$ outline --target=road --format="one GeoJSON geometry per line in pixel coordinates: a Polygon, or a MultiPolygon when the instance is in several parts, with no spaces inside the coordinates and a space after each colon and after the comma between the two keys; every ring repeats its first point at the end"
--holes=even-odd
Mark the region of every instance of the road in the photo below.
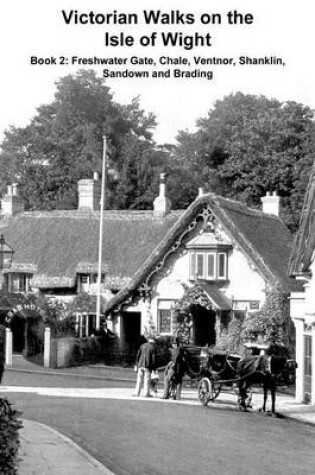
{"type": "Polygon", "coordinates": [[[131,399],[127,400],[95,397],[91,398],[82,396],[82,388],[98,388],[129,387],[131,392],[131,384],[55,376],[28,375],[7,372],[2,385],[30,386],[64,388],[78,388],[66,397],[12,392],[6,396],[23,413],[23,417],[47,424],[67,435],[89,452],[117,475],[193,475],[196,471],[200,475],[248,475],[257,475],[269,473],[273,475],[314,474],[315,458],[314,446],[315,436],[315,428],[291,420],[267,417],[251,413],[243,413],[233,410],[208,407],[182,405],[167,401],[131,399]]]}

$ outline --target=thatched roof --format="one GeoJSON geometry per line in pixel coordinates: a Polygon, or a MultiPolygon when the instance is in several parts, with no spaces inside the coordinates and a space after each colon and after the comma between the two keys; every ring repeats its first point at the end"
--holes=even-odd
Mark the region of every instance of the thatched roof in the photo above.
{"type": "MultiPolygon", "coordinates": [[[[0,219],[0,232],[4,234],[6,242],[15,250],[14,255],[13,266],[6,272],[28,272],[33,274],[33,285],[42,288],[70,288],[75,286],[77,273],[84,273],[97,272],[100,213],[89,211],[70,211],[30,212],[21,213],[9,219],[0,219]]],[[[104,211],[103,265],[102,270],[107,274],[107,282],[111,282],[111,287],[118,289],[130,281],[134,274],[177,220],[179,213],[174,211],[164,219],[154,219],[152,211],[104,211]]]]}
{"type": "MultiPolygon", "coordinates": [[[[289,279],[286,272],[291,246],[290,234],[280,219],[256,210],[252,210],[237,202],[210,193],[197,199],[184,211],[174,211],[163,218],[155,218],[152,211],[104,211],[103,269],[106,274],[106,285],[113,290],[120,290],[108,304],[108,310],[121,302],[140,285],[188,227],[197,214],[207,205],[235,243],[244,253],[267,282],[272,283],[280,283],[285,289],[289,290],[296,285],[294,279],[289,279]]],[[[100,213],[91,211],[76,210],[69,211],[25,212],[8,219],[0,219],[0,232],[4,234],[6,241],[15,251],[13,265],[7,272],[28,272],[33,274],[33,285],[45,289],[75,287],[77,273],[97,272],[100,213]]]]}
{"type": "Polygon", "coordinates": [[[292,237],[282,220],[275,216],[266,214],[262,211],[251,209],[238,202],[209,193],[196,199],[180,217],[177,222],[168,232],[134,275],[128,284],[115,295],[108,305],[108,312],[126,299],[130,293],[138,287],[149,273],[158,263],[195,217],[207,205],[237,245],[248,258],[260,274],[269,284],[280,285],[286,292],[300,288],[300,284],[288,276],[287,267],[292,245],[292,237]]]}
{"type": "Polygon", "coordinates": [[[315,248],[315,161],[310,176],[309,182],[304,201],[304,204],[301,217],[300,227],[295,239],[295,241],[292,250],[289,266],[289,275],[296,276],[309,272],[309,268],[315,248]]]}

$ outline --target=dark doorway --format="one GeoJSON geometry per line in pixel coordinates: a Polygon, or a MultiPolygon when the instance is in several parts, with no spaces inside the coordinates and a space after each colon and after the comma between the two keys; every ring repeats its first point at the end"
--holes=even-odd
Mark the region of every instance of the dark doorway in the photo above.
{"type": "Polygon", "coordinates": [[[25,347],[25,339],[26,327],[25,329],[26,323],[25,318],[17,314],[13,317],[11,321],[12,341],[13,349],[13,353],[22,353],[25,347]]]}
{"type": "Polygon", "coordinates": [[[125,362],[132,364],[134,363],[136,354],[138,350],[139,346],[140,335],[141,323],[141,316],[140,312],[124,312],[122,316],[122,328],[121,337],[123,346],[122,350],[124,357],[125,362]]]}
{"type": "Polygon", "coordinates": [[[197,346],[210,346],[215,345],[216,341],[215,325],[216,317],[216,312],[213,310],[209,310],[202,306],[198,304],[190,306],[190,311],[192,315],[193,319],[193,326],[194,344],[197,346]]]}

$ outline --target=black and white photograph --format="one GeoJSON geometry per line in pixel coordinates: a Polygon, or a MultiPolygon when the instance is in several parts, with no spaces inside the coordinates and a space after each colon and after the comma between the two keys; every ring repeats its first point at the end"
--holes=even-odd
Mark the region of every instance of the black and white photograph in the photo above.
{"type": "Polygon", "coordinates": [[[315,474],[315,207],[315,62],[313,53],[315,8],[310,0],[195,0],[133,0],[12,0],[1,5],[0,172],[0,475],[237,475],[311,475],[315,474]]]}

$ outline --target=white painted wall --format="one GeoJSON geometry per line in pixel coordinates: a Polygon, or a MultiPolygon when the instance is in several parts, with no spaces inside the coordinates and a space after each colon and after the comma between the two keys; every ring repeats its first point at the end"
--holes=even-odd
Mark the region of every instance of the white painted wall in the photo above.
{"type": "Polygon", "coordinates": [[[229,284],[227,288],[227,296],[236,300],[258,300],[263,302],[265,298],[265,281],[241,251],[235,247],[234,247],[229,257],[229,263],[228,272],[229,284]]]}
{"type": "Polygon", "coordinates": [[[305,324],[310,325],[311,330],[308,330],[308,333],[312,338],[312,394],[310,403],[315,406],[315,323],[315,258],[310,267],[311,277],[305,285],[305,293],[291,293],[290,300],[290,314],[296,329],[296,353],[295,358],[298,366],[296,373],[296,398],[297,402],[302,402],[304,398],[304,355],[305,351],[304,344],[305,324]]]}
{"type": "Polygon", "coordinates": [[[308,282],[305,286],[305,299],[304,312],[307,322],[311,323],[315,323],[315,259],[314,259],[310,267],[311,275],[311,277],[308,282]]]}
{"type": "MultiPolygon", "coordinates": [[[[249,262],[242,252],[234,247],[230,253],[228,259],[228,278],[229,282],[224,286],[223,290],[228,298],[232,300],[257,300],[263,303],[265,299],[265,283],[263,279],[260,275],[249,262]]],[[[160,279],[153,293],[151,310],[153,319],[157,326],[157,317],[158,299],[166,300],[171,299],[178,300],[184,295],[184,288],[182,283],[193,287],[194,282],[189,280],[189,252],[177,257],[166,276],[160,279]]]]}

